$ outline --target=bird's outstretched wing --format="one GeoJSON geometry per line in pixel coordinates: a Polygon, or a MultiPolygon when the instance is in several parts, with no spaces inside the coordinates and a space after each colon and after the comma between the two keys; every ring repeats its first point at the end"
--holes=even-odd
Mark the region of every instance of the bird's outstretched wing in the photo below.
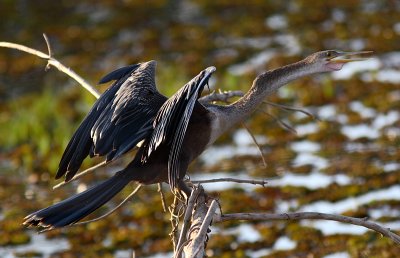
{"type": "Polygon", "coordinates": [[[139,142],[148,136],[153,131],[152,122],[159,109],[167,99],[157,91],[154,80],[155,66],[155,61],[152,61],[144,63],[123,67],[112,72],[99,81],[105,83],[114,80],[116,80],[110,88],[101,95],[80,125],[72,137],[62,156],[57,173],[56,178],[61,178],[65,173],[67,182],[75,175],[85,158],[90,154],[91,157],[96,156],[106,156],[107,161],[115,159],[133,148],[139,142]]]}
{"type": "Polygon", "coordinates": [[[215,71],[215,67],[208,67],[195,77],[164,103],[158,112],[153,124],[154,129],[150,137],[147,139],[145,148],[143,152],[142,163],[146,162],[151,153],[157,149],[162,144],[168,144],[170,148],[168,163],[168,178],[171,189],[174,189],[179,179],[180,161],[180,153],[182,145],[186,132],[195,104],[200,96],[211,75],[215,71]]]}

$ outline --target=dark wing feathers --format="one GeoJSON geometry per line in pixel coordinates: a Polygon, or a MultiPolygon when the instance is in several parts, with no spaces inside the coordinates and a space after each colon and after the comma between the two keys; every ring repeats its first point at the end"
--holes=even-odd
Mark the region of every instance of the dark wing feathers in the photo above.
{"type": "MultiPolygon", "coordinates": [[[[171,147],[168,159],[168,178],[171,189],[176,187],[180,174],[180,159],[181,149],[189,122],[195,105],[201,93],[215,69],[214,67],[207,68],[189,82],[169,99],[158,93],[154,81],[154,72],[145,69],[140,64],[125,67],[115,70],[101,79],[99,83],[105,83],[113,80],[117,80],[96,102],[71,139],[62,157],[56,179],[66,174],[67,182],[74,176],[87,155],[94,156],[106,156],[107,161],[114,160],[133,148],[138,142],[145,140],[144,150],[141,159],[144,164],[153,152],[162,144],[166,144],[171,147]]],[[[148,67],[154,69],[155,62],[147,62],[148,67]]]]}
{"type": "Polygon", "coordinates": [[[133,87],[125,92],[117,92],[117,93],[112,105],[107,106],[107,111],[104,116],[101,116],[93,127],[91,136],[95,146],[93,155],[107,155],[107,161],[114,159],[126,152],[118,151],[122,144],[125,146],[135,146],[139,141],[143,140],[143,136],[142,132],[138,133],[143,127],[148,127],[152,122],[157,112],[166,99],[160,94],[156,92],[149,93],[149,98],[144,98],[144,96],[149,89],[142,89],[139,87],[133,87]],[[108,155],[108,153],[115,150],[118,155],[108,155]],[[127,142],[128,140],[133,142],[127,142]]]}
{"type": "Polygon", "coordinates": [[[106,155],[108,161],[116,158],[122,155],[134,147],[137,143],[145,138],[151,131],[142,129],[149,126],[157,112],[166,99],[165,97],[158,93],[154,83],[154,76],[155,62],[150,62],[124,67],[116,70],[107,75],[100,80],[100,84],[113,80],[117,80],[111,87],[100,96],[71,139],[62,157],[56,177],[59,178],[65,174],[68,182],[76,173],[84,159],[89,155],[93,156],[97,155],[102,156],[106,155]]]}
{"type": "Polygon", "coordinates": [[[201,72],[164,103],[157,114],[153,124],[154,131],[147,142],[142,158],[142,162],[146,162],[152,152],[156,150],[160,145],[164,143],[171,146],[168,162],[168,177],[171,190],[175,187],[179,179],[180,153],[183,141],[194,106],[212,73],[215,71],[215,67],[209,67],[201,72]]]}
{"type": "Polygon", "coordinates": [[[74,174],[81,164],[87,155],[83,155],[79,157],[74,154],[83,143],[90,146],[92,142],[90,134],[90,131],[93,125],[96,121],[104,108],[111,99],[117,90],[121,85],[121,83],[116,82],[113,86],[106,90],[95,103],[76,131],[72,137],[65,150],[62,156],[56,176],[56,179],[60,178],[68,171],[75,171],[71,173],[74,174]],[[75,164],[75,165],[70,167],[70,164],[75,164]],[[78,166],[78,168],[75,167],[78,166]]]}
{"type": "Polygon", "coordinates": [[[124,77],[133,71],[137,69],[140,65],[141,64],[133,64],[135,65],[131,65],[124,67],[122,67],[113,71],[102,78],[99,82],[99,84],[101,84],[109,82],[114,80],[118,80],[124,77]]]}

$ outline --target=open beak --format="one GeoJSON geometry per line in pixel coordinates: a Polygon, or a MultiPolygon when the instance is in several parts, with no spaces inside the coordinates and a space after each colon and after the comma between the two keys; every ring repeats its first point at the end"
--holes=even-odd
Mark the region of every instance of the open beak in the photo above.
{"type": "Polygon", "coordinates": [[[327,61],[330,63],[342,63],[342,64],[355,61],[361,61],[369,59],[369,57],[365,57],[365,55],[369,55],[374,52],[372,51],[366,51],[348,52],[338,51],[338,56],[332,58],[327,61]]]}

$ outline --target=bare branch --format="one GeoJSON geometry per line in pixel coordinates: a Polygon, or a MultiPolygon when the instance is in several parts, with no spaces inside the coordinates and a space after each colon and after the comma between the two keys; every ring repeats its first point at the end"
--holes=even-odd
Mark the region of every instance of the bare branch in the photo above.
{"type": "MultiPolygon", "coordinates": [[[[70,225],[64,226],[62,227],[65,228],[75,226],[82,225],[97,221],[102,219],[112,214],[113,213],[129,200],[132,196],[136,194],[142,186],[140,183],[124,200],[111,210],[103,215],[99,217],[89,220],[75,223],[70,225]]],[[[39,233],[43,233],[45,232],[52,231],[59,228],[52,227],[50,227],[40,231],[39,233]]]]}
{"type": "Polygon", "coordinates": [[[200,98],[199,99],[198,101],[203,104],[211,103],[212,102],[216,101],[220,101],[228,103],[230,98],[237,97],[241,97],[245,94],[241,91],[228,91],[220,92],[216,93],[214,90],[213,92],[207,95],[200,98]]]}
{"type": "Polygon", "coordinates": [[[267,164],[265,158],[264,158],[262,150],[255,137],[251,131],[250,130],[248,126],[243,122],[241,122],[241,124],[247,131],[251,137],[253,141],[257,147],[258,150],[261,158],[262,159],[264,168],[268,167],[267,166],[267,164]]]}
{"type": "Polygon", "coordinates": [[[139,184],[138,185],[123,201],[111,210],[105,214],[99,217],[89,220],[81,222],[76,223],[73,225],[81,225],[86,224],[100,220],[110,215],[118,209],[124,204],[132,198],[139,190],[142,186],[143,185],[139,184]]]}
{"type": "Polygon", "coordinates": [[[351,224],[355,225],[362,226],[377,232],[393,240],[395,243],[400,244],[400,236],[392,232],[388,229],[381,226],[376,223],[368,221],[363,218],[355,218],[346,216],[314,212],[298,212],[296,213],[270,214],[264,213],[244,213],[228,214],[224,214],[215,222],[221,222],[233,220],[293,220],[310,219],[331,220],[351,224]]]}
{"type": "Polygon", "coordinates": [[[207,239],[206,239],[209,227],[210,227],[215,214],[218,207],[218,204],[216,200],[213,200],[210,206],[198,232],[196,237],[192,240],[193,242],[193,247],[196,248],[192,253],[194,257],[204,257],[205,245],[207,239]]]}
{"type": "Polygon", "coordinates": [[[297,134],[297,131],[290,125],[286,123],[277,117],[273,115],[272,114],[267,112],[268,111],[263,110],[263,112],[274,119],[282,128],[291,132],[294,134],[297,134]]]}
{"type": "Polygon", "coordinates": [[[200,228],[206,216],[208,209],[209,209],[206,204],[206,197],[204,191],[204,189],[200,186],[198,187],[202,190],[201,191],[197,199],[196,206],[192,214],[192,223],[189,231],[188,238],[189,240],[185,242],[185,245],[183,249],[184,249],[185,257],[204,257],[204,248],[200,250],[194,244],[194,240],[197,236],[200,228]],[[198,253],[193,253],[196,251],[198,253]]]}
{"type": "Polygon", "coordinates": [[[286,110],[300,112],[310,117],[319,121],[320,119],[316,116],[310,112],[304,109],[284,105],[275,103],[266,100],[262,101],[266,104],[276,107],[286,110]]]}
{"type": "MultiPolygon", "coordinates": [[[[43,32],[43,36],[45,40],[48,50],[49,59],[50,58],[52,57],[52,51],[49,40],[46,34],[44,33],[43,32]]],[[[46,71],[50,69],[50,65],[51,64],[47,63],[45,70],[46,71]]]]}
{"type": "Polygon", "coordinates": [[[192,224],[190,228],[189,235],[189,240],[185,242],[184,251],[185,257],[192,257],[201,258],[205,256],[205,247],[208,241],[208,237],[207,233],[209,233],[209,228],[211,224],[217,209],[219,206],[217,201],[213,200],[209,208],[207,205],[207,197],[200,185],[199,186],[202,190],[197,199],[196,207],[193,212],[192,217],[192,224]]]}
{"type": "MultiPolygon", "coordinates": [[[[48,38],[46,34],[43,34],[48,50],[48,54],[26,46],[9,42],[0,42],[0,47],[10,48],[22,51],[39,57],[47,60],[46,71],[52,66],[56,67],[60,71],[66,74],[70,77],[76,81],[98,99],[100,97],[100,93],[92,86],[88,83],[81,77],[69,68],[65,66],[53,57],[52,49],[48,38]]],[[[101,166],[105,165],[107,163],[103,162],[96,165],[74,176],[71,180],[67,182],[63,182],[54,186],[53,189],[55,189],[75,180],[101,166]]]]}
{"type": "Polygon", "coordinates": [[[230,182],[241,183],[245,183],[257,185],[260,185],[264,187],[268,183],[267,180],[249,180],[245,179],[227,178],[217,178],[217,179],[199,180],[190,181],[194,184],[204,184],[208,183],[225,182],[230,182]]]}
{"type": "Polygon", "coordinates": [[[61,63],[56,59],[51,56],[51,49],[49,45],[47,37],[45,37],[46,42],[50,53],[46,54],[42,52],[32,48],[27,47],[23,45],[13,43],[9,42],[0,42],[0,47],[2,47],[14,49],[22,51],[39,57],[48,61],[48,65],[54,66],[56,68],[60,71],[66,74],[70,77],[74,79],[76,81],[93,95],[97,98],[99,98],[100,94],[95,88],[88,83],[81,77],[69,68],[68,68],[61,63]]]}
{"type": "Polygon", "coordinates": [[[75,175],[73,178],[66,182],[64,181],[54,186],[53,185],[53,189],[56,189],[69,183],[76,180],[81,177],[93,171],[98,168],[103,166],[107,164],[107,163],[108,162],[104,161],[100,163],[85,170],[75,175]]]}
{"type": "Polygon", "coordinates": [[[158,184],[158,188],[157,190],[160,194],[162,205],[163,211],[166,212],[167,212],[167,208],[165,199],[164,192],[162,190],[162,183],[158,183],[157,186],[158,184]]]}
{"type": "Polygon", "coordinates": [[[181,202],[177,195],[174,195],[174,200],[172,205],[168,208],[171,216],[170,219],[172,230],[171,228],[171,233],[169,234],[172,240],[173,248],[174,252],[176,252],[178,243],[178,238],[177,234],[180,220],[181,215],[182,217],[182,212],[185,212],[184,207],[181,202]]]}
{"type": "Polygon", "coordinates": [[[23,45],[18,44],[9,42],[0,42],[0,47],[15,49],[28,53],[32,54],[44,59],[49,59],[50,57],[49,55],[37,50],[27,47],[23,45]]]}
{"type": "Polygon", "coordinates": [[[174,257],[176,258],[180,257],[183,248],[185,242],[186,244],[187,232],[190,227],[190,224],[191,218],[196,201],[199,195],[202,190],[202,188],[198,187],[194,187],[192,190],[185,212],[181,231],[180,232],[178,243],[176,247],[175,253],[174,257]]]}

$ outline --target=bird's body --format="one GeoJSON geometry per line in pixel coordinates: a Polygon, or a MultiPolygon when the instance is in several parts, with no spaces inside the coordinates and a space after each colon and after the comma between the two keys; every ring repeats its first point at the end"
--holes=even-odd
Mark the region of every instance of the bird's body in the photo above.
{"type": "Polygon", "coordinates": [[[188,194],[189,190],[183,181],[189,164],[196,158],[224,132],[253,113],[266,97],[280,87],[295,79],[311,74],[339,70],[345,62],[353,61],[349,56],[359,53],[349,53],[334,51],[322,51],[314,54],[299,62],[261,74],[255,79],[251,88],[241,99],[227,106],[201,103],[197,100],[215,69],[209,66],[168,99],[157,91],[155,83],[155,62],[151,61],[118,69],[103,78],[100,82],[116,81],[96,102],[91,110],[73,136],[62,157],[56,179],[66,175],[66,181],[70,180],[77,172],[83,160],[88,156],[105,156],[107,161],[116,159],[136,146],[139,142],[143,141],[134,158],[125,169],[118,172],[109,179],[81,193],[54,205],[26,216],[24,224],[54,228],[75,223],[101,206],[124,188],[129,182],[134,181],[144,184],[168,182],[172,190],[176,188],[188,194]]]}
{"type": "MultiPolygon", "coordinates": [[[[185,172],[180,175],[181,179],[185,175],[186,169],[190,163],[202,153],[209,141],[210,137],[210,132],[208,129],[211,122],[210,113],[204,106],[199,103],[195,107],[187,129],[183,142],[181,152],[179,157],[182,168],[180,171],[185,172]]],[[[153,152],[146,163],[142,163],[140,159],[144,151],[144,147],[140,147],[134,160],[124,169],[133,176],[132,180],[136,181],[143,184],[151,184],[163,182],[168,182],[168,168],[169,150],[170,146],[164,145],[153,152]]]]}

